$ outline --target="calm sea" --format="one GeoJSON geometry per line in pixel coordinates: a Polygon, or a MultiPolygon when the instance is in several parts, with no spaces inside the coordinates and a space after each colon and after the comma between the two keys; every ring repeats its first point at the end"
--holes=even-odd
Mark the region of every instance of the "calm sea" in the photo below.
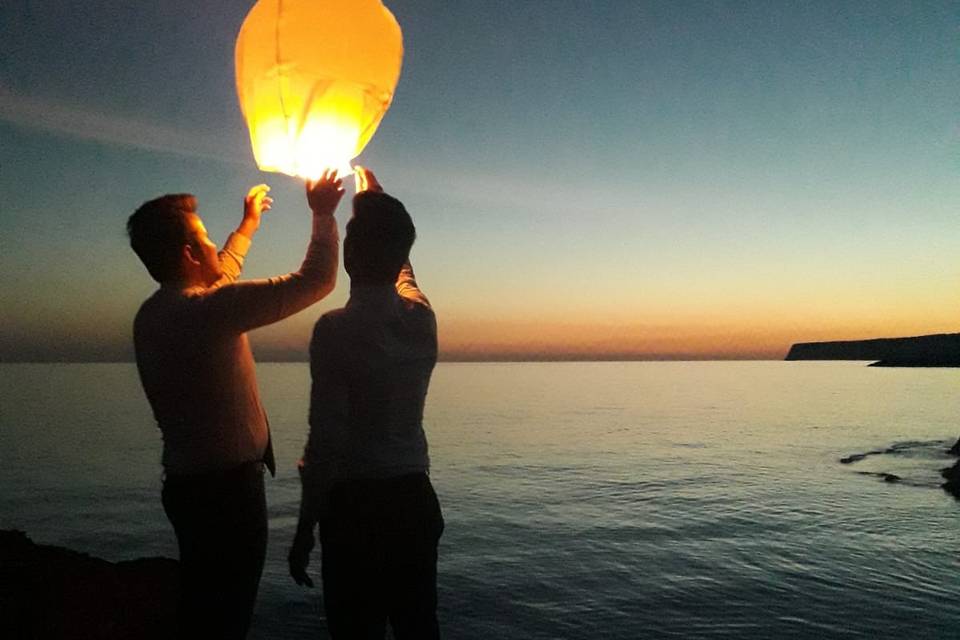
{"type": "MultiPolygon", "coordinates": [[[[435,372],[425,418],[433,462],[433,477],[448,523],[440,548],[440,615],[444,636],[457,639],[614,638],[953,638],[960,631],[960,503],[940,490],[938,470],[952,461],[943,451],[960,433],[960,372],[951,370],[870,369],[859,363],[668,363],[440,364],[435,372]],[[840,457],[890,447],[895,450],[843,466],[840,457]],[[883,482],[878,473],[895,473],[902,482],[883,482]]],[[[176,557],[175,541],[160,504],[160,442],[132,364],[39,365],[0,364],[0,528],[21,528],[40,543],[65,545],[113,560],[160,554],[176,557]]],[[[300,589],[287,577],[284,558],[295,525],[299,489],[294,467],[305,437],[309,372],[304,364],[260,364],[257,372],[277,443],[281,473],[268,483],[271,539],[252,638],[326,638],[320,591],[300,589]]]]}

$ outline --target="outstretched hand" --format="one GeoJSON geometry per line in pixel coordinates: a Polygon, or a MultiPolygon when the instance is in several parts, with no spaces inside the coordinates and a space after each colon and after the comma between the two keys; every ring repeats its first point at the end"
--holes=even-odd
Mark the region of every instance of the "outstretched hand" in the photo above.
{"type": "Polygon", "coordinates": [[[313,588],[314,584],[312,580],[306,572],[309,561],[310,553],[314,545],[313,535],[303,536],[298,533],[288,554],[288,562],[290,575],[298,585],[313,588]]]}
{"type": "Polygon", "coordinates": [[[344,193],[342,185],[342,180],[338,178],[336,169],[324,171],[320,178],[314,181],[308,180],[306,184],[306,194],[308,203],[312,211],[316,214],[333,214],[344,193]]]}
{"type": "Polygon", "coordinates": [[[371,170],[358,165],[354,167],[355,172],[356,188],[357,193],[367,191],[383,193],[383,189],[371,170]]]}
{"type": "Polygon", "coordinates": [[[261,221],[261,217],[263,213],[270,210],[273,202],[273,199],[267,195],[270,190],[269,186],[265,184],[260,184],[251,188],[244,199],[243,214],[243,219],[237,231],[248,237],[252,237],[258,229],[261,221]]]}

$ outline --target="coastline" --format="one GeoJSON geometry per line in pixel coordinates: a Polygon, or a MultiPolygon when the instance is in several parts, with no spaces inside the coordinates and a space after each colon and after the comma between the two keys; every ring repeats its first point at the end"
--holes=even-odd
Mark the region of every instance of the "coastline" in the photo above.
{"type": "Polygon", "coordinates": [[[794,343],[784,359],[788,361],[831,360],[874,361],[868,366],[885,367],[931,367],[943,368],[960,367],[960,333],[952,333],[907,337],[838,341],[794,343]]]}

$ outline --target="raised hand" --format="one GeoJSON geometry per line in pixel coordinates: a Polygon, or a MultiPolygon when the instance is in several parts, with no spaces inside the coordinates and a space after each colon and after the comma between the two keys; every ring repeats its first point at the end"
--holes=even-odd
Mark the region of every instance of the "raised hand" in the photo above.
{"type": "Polygon", "coordinates": [[[382,193],[383,189],[371,170],[358,165],[354,167],[356,184],[356,192],[359,193],[365,191],[378,192],[382,193]]]}
{"type": "Polygon", "coordinates": [[[338,178],[337,170],[327,170],[315,181],[308,180],[306,184],[306,194],[309,206],[315,214],[333,214],[344,193],[342,185],[342,180],[338,178]]]}
{"type": "Polygon", "coordinates": [[[271,190],[267,184],[260,184],[251,188],[244,199],[243,212],[243,219],[237,231],[251,238],[259,227],[263,213],[270,210],[274,200],[266,194],[271,190]]]}

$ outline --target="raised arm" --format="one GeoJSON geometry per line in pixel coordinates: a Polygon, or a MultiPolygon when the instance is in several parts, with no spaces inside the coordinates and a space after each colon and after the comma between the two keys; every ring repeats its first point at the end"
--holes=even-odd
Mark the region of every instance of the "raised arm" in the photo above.
{"type": "Polygon", "coordinates": [[[406,300],[420,304],[429,308],[430,304],[427,298],[418,287],[412,267],[409,260],[403,266],[399,274],[395,285],[397,293],[406,300]]]}
{"type": "MultiPolygon", "coordinates": [[[[266,279],[225,283],[206,292],[199,303],[202,308],[202,314],[207,321],[222,324],[225,328],[242,332],[279,321],[305,308],[329,294],[334,288],[338,263],[339,245],[337,228],[333,213],[343,194],[342,183],[333,172],[307,184],[307,199],[312,211],[312,231],[310,243],[300,269],[288,274],[266,279]]],[[[227,254],[233,243],[242,243],[246,235],[239,230],[231,236],[223,253],[227,254]]]]}
{"type": "Polygon", "coordinates": [[[238,279],[242,269],[245,255],[255,234],[259,228],[262,214],[271,209],[273,201],[267,194],[271,188],[265,184],[260,184],[251,188],[244,199],[243,216],[242,220],[235,232],[230,235],[222,250],[218,254],[222,275],[211,287],[219,287],[234,282],[238,279]]]}
{"type": "MultiPolygon", "coordinates": [[[[409,258],[402,267],[395,284],[396,290],[399,295],[409,301],[423,305],[429,308],[430,304],[428,298],[419,290],[409,258]]],[[[356,186],[357,192],[368,191],[383,193],[383,188],[373,173],[368,168],[357,165],[355,169],[356,186]]]]}

